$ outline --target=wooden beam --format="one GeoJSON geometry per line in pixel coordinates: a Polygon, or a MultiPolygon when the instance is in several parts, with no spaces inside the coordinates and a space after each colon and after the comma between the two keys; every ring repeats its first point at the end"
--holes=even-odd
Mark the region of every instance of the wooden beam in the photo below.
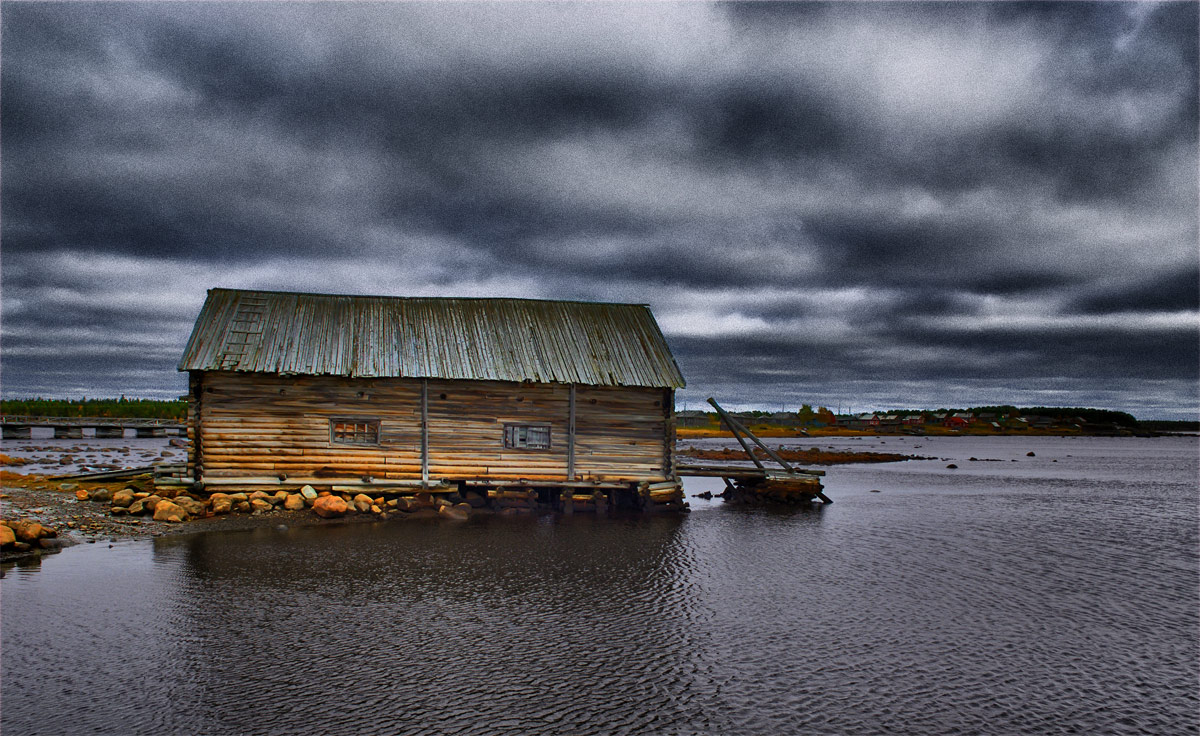
{"type": "Polygon", "coordinates": [[[192,383],[193,419],[193,435],[191,451],[192,455],[192,474],[196,481],[202,481],[204,474],[202,417],[203,405],[203,384],[204,372],[189,372],[189,383],[192,383]]]}
{"type": "Polygon", "coordinates": [[[742,425],[735,426],[735,420],[721,407],[717,403],[711,396],[707,400],[716,410],[720,417],[724,421],[753,463],[760,469],[765,469],[763,465],[755,456],[753,452],[739,433],[738,428],[742,425]]]}
{"type": "Polygon", "coordinates": [[[769,456],[789,472],[795,472],[793,468],[776,453],[765,444],[747,428],[736,419],[730,417],[730,420],[739,428],[769,456]]]}
{"type": "Polygon", "coordinates": [[[568,442],[567,457],[567,481],[575,481],[575,451],[576,429],[576,386],[571,384],[569,390],[568,442]]]}
{"type": "Polygon", "coordinates": [[[770,457],[789,472],[794,472],[793,468],[776,453],[772,450],[736,419],[726,413],[711,396],[710,396],[707,400],[716,409],[721,417],[730,428],[748,454],[758,467],[764,467],[757,460],[741,438],[738,431],[743,432],[770,457]]]}
{"type": "Polygon", "coordinates": [[[429,444],[428,399],[428,379],[422,379],[421,384],[420,400],[421,416],[420,422],[421,436],[421,459],[422,487],[429,487],[429,444]]]}

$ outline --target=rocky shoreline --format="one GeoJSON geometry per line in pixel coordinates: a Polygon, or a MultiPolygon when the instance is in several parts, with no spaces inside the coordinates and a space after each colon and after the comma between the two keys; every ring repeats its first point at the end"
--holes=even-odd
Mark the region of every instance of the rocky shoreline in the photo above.
{"type": "MultiPolygon", "coordinates": [[[[242,530],[283,524],[291,526],[417,518],[441,518],[460,521],[482,513],[493,513],[483,495],[470,491],[463,495],[419,493],[387,497],[317,491],[308,485],[296,492],[215,493],[205,497],[183,492],[155,491],[150,475],[116,484],[60,482],[42,476],[0,472],[0,518],[0,562],[55,551],[73,544],[155,537],[170,534],[242,530]]],[[[498,513],[528,513],[527,509],[512,508],[498,513]]]]}

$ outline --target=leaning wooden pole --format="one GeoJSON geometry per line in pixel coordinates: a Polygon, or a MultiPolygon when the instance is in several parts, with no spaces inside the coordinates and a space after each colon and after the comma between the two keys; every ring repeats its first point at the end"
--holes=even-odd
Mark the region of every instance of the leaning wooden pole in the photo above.
{"type": "Polygon", "coordinates": [[[776,462],[789,472],[795,472],[793,468],[776,453],[766,445],[755,435],[738,420],[730,417],[730,420],[776,462]]]}
{"type": "Polygon", "coordinates": [[[746,453],[759,469],[765,470],[764,466],[755,456],[749,446],[741,436],[737,427],[742,426],[739,424],[735,427],[733,418],[721,407],[717,403],[714,398],[710,397],[707,400],[716,410],[721,418],[726,424],[746,453]]]}

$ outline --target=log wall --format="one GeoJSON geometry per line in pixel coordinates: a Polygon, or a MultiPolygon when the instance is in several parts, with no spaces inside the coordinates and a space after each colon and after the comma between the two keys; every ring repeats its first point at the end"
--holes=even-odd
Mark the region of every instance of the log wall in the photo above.
{"type": "MultiPolygon", "coordinates": [[[[368,475],[381,480],[419,480],[422,476],[422,379],[365,379],[216,372],[196,373],[191,378],[189,470],[198,478],[229,478],[270,476],[352,478],[368,475]],[[379,420],[379,445],[355,446],[331,442],[330,419],[379,420]]],[[[567,480],[571,388],[565,385],[428,379],[426,386],[429,479],[433,480],[567,480]],[[504,424],[550,424],[550,449],[504,448],[504,424]]],[[[671,391],[663,389],[577,386],[574,472],[577,480],[614,481],[660,480],[670,474],[673,446],[669,439],[672,411],[671,391]]]]}

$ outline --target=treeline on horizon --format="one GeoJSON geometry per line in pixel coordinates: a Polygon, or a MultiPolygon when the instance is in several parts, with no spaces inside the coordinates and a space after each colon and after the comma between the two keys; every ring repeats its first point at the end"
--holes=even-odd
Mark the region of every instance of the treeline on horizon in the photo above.
{"type": "MultiPolygon", "coordinates": [[[[1091,424],[1115,424],[1119,426],[1131,428],[1146,424],[1128,413],[1114,410],[1079,407],[1019,407],[1008,405],[994,405],[963,408],[917,409],[906,408],[883,410],[866,413],[906,415],[920,414],[969,412],[977,416],[981,413],[1024,417],[1043,416],[1058,420],[1080,418],[1091,424]]],[[[833,415],[827,407],[816,407],[806,404],[798,412],[792,412],[803,418],[819,418],[833,415]]],[[[771,416],[771,411],[750,411],[752,416],[771,416]]]]}
{"type": "Polygon", "coordinates": [[[91,399],[84,397],[77,399],[0,399],[0,411],[5,415],[78,418],[83,417],[169,419],[183,420],[186,416],[186,402],[182,400],[161,400],[121,397],[114,399],[91,399]]]}
{"type": "MultiPolygon", "coordinates": [[[[183,420],[186,415],[186,402],[182,400],[161,400],[122,397],[99,399],[82,397],[78,399],[5,399],[0,402],[0,412],[6,415],[61,417],[157,418],[183,420]]],[[[1018,407],[1006,405],[965,408],[941,408],[934,410],[896,409],[876,413],[909,415],[948,412],[988,413],[1027,416],[1044,416],[1054,418],[1081,418],[1091,424],[1114,424],[1125,427],[1160,425],[1164,428],[1176,428],[1200,426],[1197,422],[1183,421],[1139,421],[1127,412],[1081,407],[1018,407]]],[[[815,419],[833,415],[826,407],[814,408],[810,405],[805,405],[797,414],[815,419]]],[[[754,416],[766,416],[772,413],[768,411],[751,411],[754,416]]]]}

